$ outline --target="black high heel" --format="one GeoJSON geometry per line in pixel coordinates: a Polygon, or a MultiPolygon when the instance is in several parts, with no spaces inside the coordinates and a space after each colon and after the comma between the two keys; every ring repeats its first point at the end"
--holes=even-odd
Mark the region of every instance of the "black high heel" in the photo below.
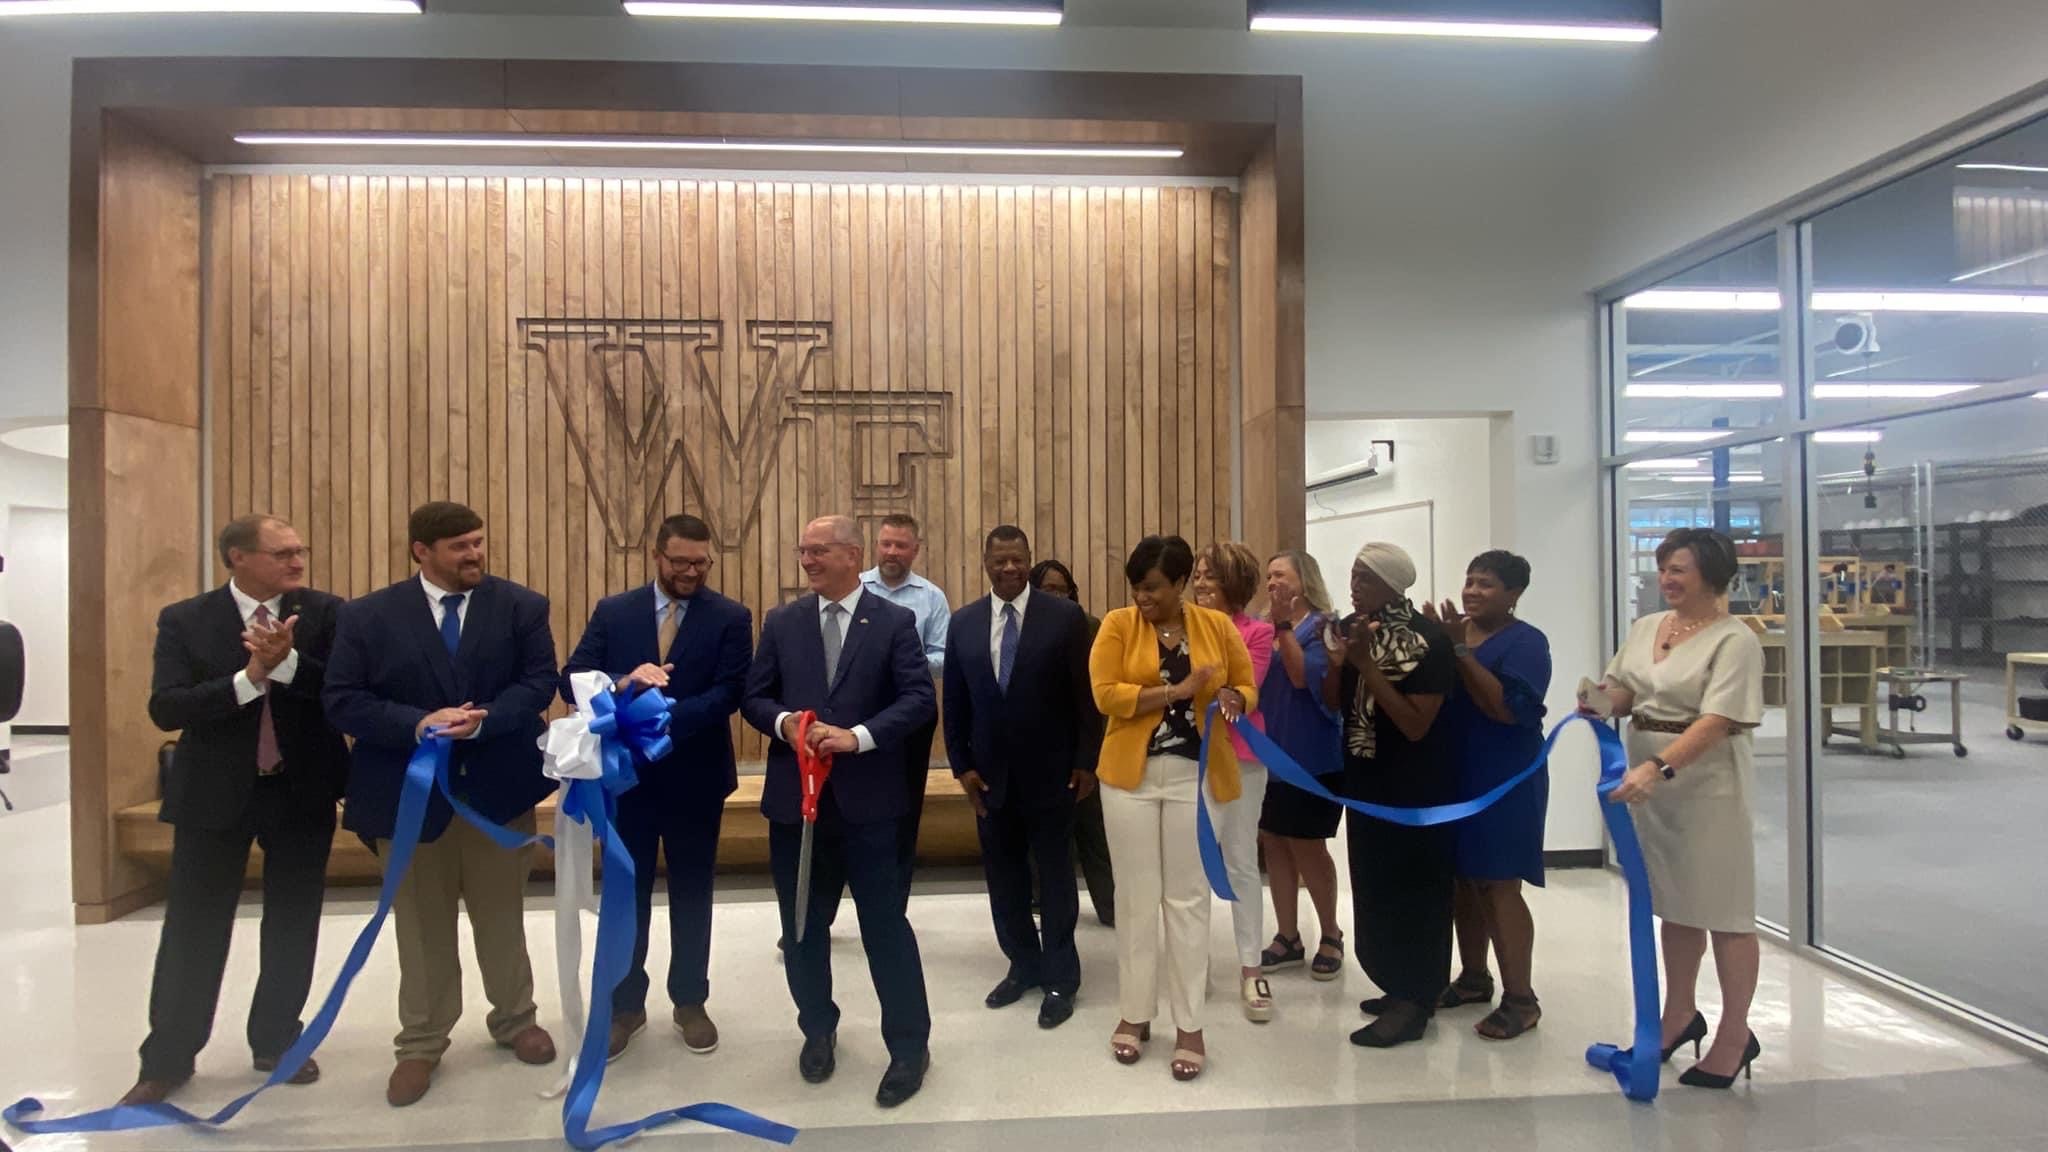
{"type": "Polygon", "coordinates": [[[1693,1044],[1695,1059],[1699,1059],[1701,1042],[1710,1034],[1704,1015],[1696,1011],[1694,1017],[1671,1044],[1662,1050],[1660,1063],[1669,1063],[1677,1050],[1689,1042],[1693,1044]]]}
{"type": "MultiPolygon", "coordinates": [[[[1717,1090],[1729,1089],[1736,1078],[1736,1074],[1720,1075],[1704,1072],[1697,1065],[1680,1075],[1679,1084],[1717,1090]]],[[[1751,1079],[1751,1066],[1761,1053],[1760,1043],[1752,1032],[1749,1037],[1738,1072],[1746,1080],[1751,1079]]]]}

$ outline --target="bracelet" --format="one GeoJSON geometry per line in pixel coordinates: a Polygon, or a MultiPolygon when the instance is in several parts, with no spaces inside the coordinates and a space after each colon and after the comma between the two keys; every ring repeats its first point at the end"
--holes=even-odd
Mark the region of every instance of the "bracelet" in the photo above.
{"type": "Polygon", "coordinates": [[[1657,766],[1666,781],[1675,779],[1676,769],[1660,756],[1651,756],[1648,761],[1657,766]]]}

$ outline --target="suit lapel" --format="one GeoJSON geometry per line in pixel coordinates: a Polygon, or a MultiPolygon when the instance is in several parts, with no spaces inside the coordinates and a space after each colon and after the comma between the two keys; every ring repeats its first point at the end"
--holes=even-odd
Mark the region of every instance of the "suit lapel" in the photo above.
{"type": "Polygon", "coordinates": [[[469,593],[453,667],[458,693],[467,697],[470,690],[471,672],[475,664],[491,623],[488,614],[495,605],[494,580],[487,578],[469,593]]]}
{"type": "MultiPolygon", "coordinates": [[[[682,616],[673,645],[667,653],[661,653],[657,663],[679,664],[681,654],[689,652],[704,625],[702,618],[708,608],[709,598],[712,594],[707,590],[702,590],[689,603],[682,616]]],[[[652,618],[652,604],[643,619],[652,618]]],[[[657,629],[655,647],[659,646],[657,629]]]]}
{"type": "Polygon", "coordinates": [[[819,597],[815,593],[805,595],[794,602],[797,625],[794,641],[796,665],[805,676],[815,676],[819,689],[817,696],[820,700],[829,693],[830,685],[828,675],[824,669],[824,655],[819,597]]]}
{"type": "MultiPolygon", "coordinates": [[[[455,669],[435,622],[432,609],[428,602],[427,592],[416,575],[397,591],[403,605],[402,615],[411,620],[416,639],[423,651],[445,697],[452,701],[459,695],[455,669]]],[[[468,622],[475,622],[477,617],[473,601],[468,622]]],[[[465,644],[468,630],[465,626],[465,644]]]]}
{"type": "Polygon", "coordinates": [[[238,669],[248,664],[248,654],[240,638],[246,626],[233,594],[225,584],[209,595],[209,601],[204,607],[204,632],[209,658],[216,658],[224,668],[238,669]]]}
{"type": "Polygon", "coordinates": [[[967,627],[967,634],[963,636],[963,655],[969,663],[968,675],[974,677],[983,686],[1000,694],[1001,686],[997,680],[993,663],[994,653],[990,646],[990,634],[996,609],[992,600],[985,597],[975,602],[976,611],[969,613],[963,622],[967,627]]]}
{"type": "MultiPolygon", "coordinates": [[[[828,697],[844,679],[847,670],[852,667],[857,654],[873,627],[869,622],[872,603],[876,598],[864,590],[856,601],[851,619],[847,621],[845,637],[837,667],[828,687],[828,697]]],[[[820,631],[821,661],[822,657],[822,631],[820,631]]]]}

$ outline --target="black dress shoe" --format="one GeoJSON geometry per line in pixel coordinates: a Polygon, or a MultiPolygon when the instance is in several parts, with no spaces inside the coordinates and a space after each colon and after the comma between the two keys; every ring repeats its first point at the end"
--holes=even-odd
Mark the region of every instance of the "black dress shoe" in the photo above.
{"type": "Polygon", "coordinates": [[[818,1036],[807,1037],[800,1054],[799,1063],[800,1073],[805,1081],[812,1084],[821,1084],[831,1077],[836,1067],[836,1032],[829,1032],[818,1036]]]}
{"type": "Polygon", "coordinates": [[[876,1095],[877,1104],[885,1108],[896,1107],[916,1095],[921,1088],[930,1063],[929,1051],[925,1050],[912,1060],[892,1060],[882,1079],[876,1095]]]}
{"type": "Polygon", "coordinates": [[[1038,1018],[1038,1025],[1043,1029],[1051,1029],[1059,1027],[1072,1017],[1074,1010],[1073,994],[1059,991],[1046,991],[1041,1005],[1038,1018]]]}
{"type": "Polygon", "coordinates": [[[1032,985],[1007,975],[985,998],[985,1005],[991,1009],[1000,1009],[1017,1003],[1032,985]]]}

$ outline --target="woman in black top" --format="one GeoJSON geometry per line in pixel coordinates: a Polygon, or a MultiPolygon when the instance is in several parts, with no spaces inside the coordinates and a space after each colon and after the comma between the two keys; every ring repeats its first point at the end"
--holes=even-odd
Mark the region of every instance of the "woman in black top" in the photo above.
{"type": "MultiPolygon", "coordinates": [[[[1349,580],[1354,614],[1328,642],[1332,669],[1325,679],[1326,699],[1343,715],[1346,793],[1353,799],[1394,807],[1420,807],[1455,801],[1458,766],[1451,729],[1437,723],[1438,712],[1458,680],[1453,645],[1441,627],[1418,612],[1405,596],[1417,576],[1412,559],[1396,545],[1371,542],[1359,551],[1349,580]]],[[[1361,1002],[1361,1011],[1378,1019],[1350,1036],[1355,1045],[1384,1048],[1421,1039],[1447,984],[1452,948],[1454,842],[1448,827],[1412,828],[1349,812],[1349,860],[1358,956],[1364,970],[1385,995],[1361,1002]]]]}

